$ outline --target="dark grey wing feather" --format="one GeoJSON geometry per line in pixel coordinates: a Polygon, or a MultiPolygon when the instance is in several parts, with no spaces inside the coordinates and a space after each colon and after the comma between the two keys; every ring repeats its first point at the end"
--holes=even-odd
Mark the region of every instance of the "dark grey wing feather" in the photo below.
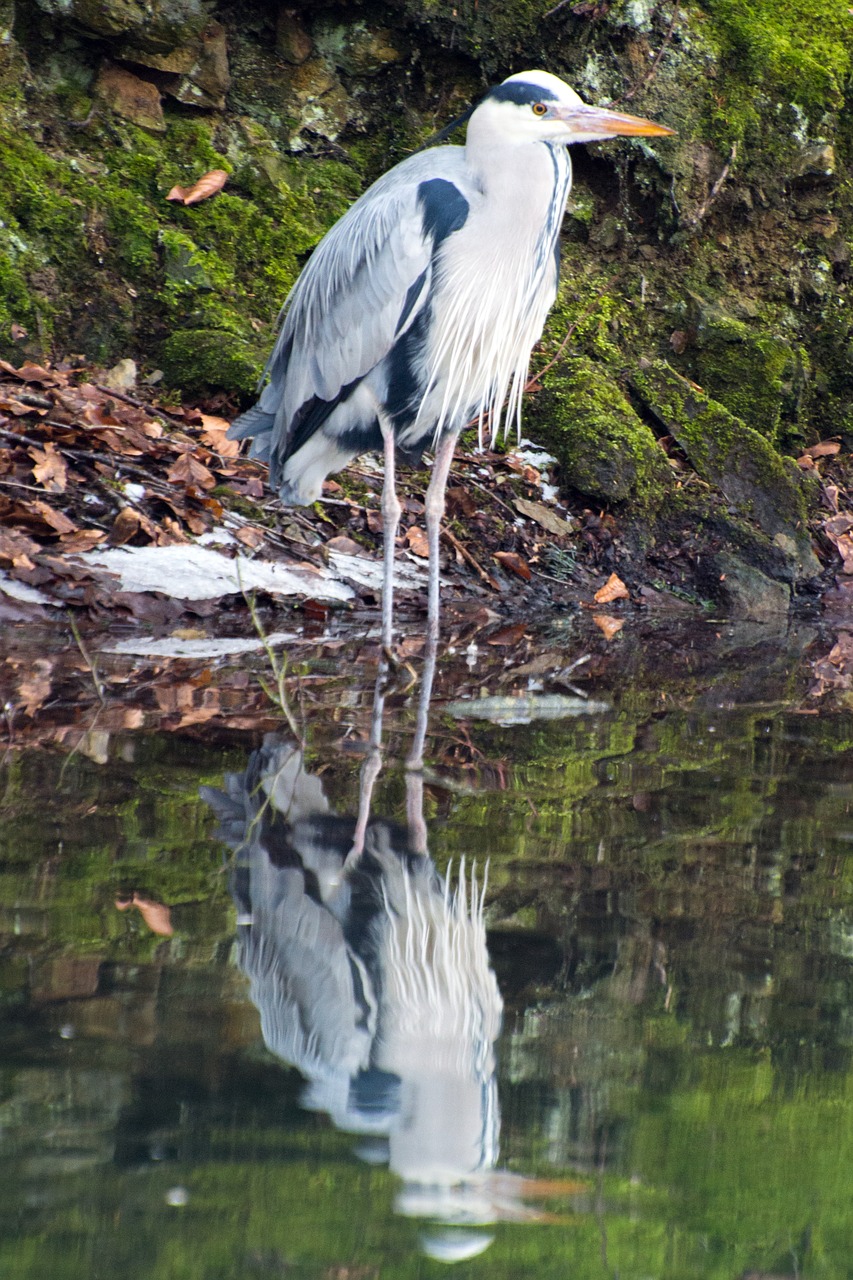
{"type": "MultiPolygon", "coordinates": [[[[264,435],[253,447],[254,456],[268,456],[271,448],[280,459],[292,451],[291,435],[303,412],[301,434],[305,434],[304,407],[311,404],[333,405],[382,361],[428,303],[434,250],[443,236],[462,223],[475,187],[460,147],[442,147],[414,155],[384,175],[346,213],[318,245],[285,304],[280,332],[264,373],[265,383],[257,405],[232,423],[230,438],[264,435]],[[436,218],[424,204],[423,187],[439,179],[453,197],[453,226],[436,218]]],[[[323,422],[323,410],[313,429],[323,422]]]]}

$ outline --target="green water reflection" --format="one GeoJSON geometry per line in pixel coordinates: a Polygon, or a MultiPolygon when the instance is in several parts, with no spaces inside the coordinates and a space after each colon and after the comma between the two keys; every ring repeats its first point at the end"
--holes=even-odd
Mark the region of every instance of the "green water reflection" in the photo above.
{"type": "MultiPolygon", "coordinates": [[[[487,912],[489,948],[505,1004],[497,1067],[501,1120],[499,1168],[518,1176],[498,1195],[488,1250],[456,1267],[457,1275],[612,1277],[850,1276],[853,1253],[853,989],[853,736],[849,720],[738,709],[611,714],[539,726],[469,726],[471,765],[427,789],[428,847],[439,868],[462,854],[491,860],[487,912]]],[[[198,791],[245,767],[248,747],[129,738],[113,744],[109,765],[42,754],[6,758],[0,824],[0,1270],[15,1277],[165,1277],[190,1280],[290,1276],[425,1276],[442,1269],[423,1249],[436,1224],[394,1212],[399,1182],[356,1138],[300,1106],[304,1079],[267,1050],[235,953],[235,912],[227,870],[230,853],[213,835],[216,821],[198,791]],[[154,935],[137,911],[119,912],[114,903],[132,893],[171,907],[172,937],[154,935]]],[[[309,761],[337,813],[355,815],[358,763],[334,753],[319,734],[309,761]]],[[[390,763],[377,785],[375,810],[400,820],[404,770],[390,763]]]]}

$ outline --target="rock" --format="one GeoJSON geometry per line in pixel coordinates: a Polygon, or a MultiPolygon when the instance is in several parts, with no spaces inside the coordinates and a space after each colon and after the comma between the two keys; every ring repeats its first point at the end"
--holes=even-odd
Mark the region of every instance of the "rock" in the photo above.
{"type": "Polygon", "coordinates": [[[794,581],[809,580],[822,572],[807,533],[807,513],[804,491],[794,462],[786,463],[761,434],[749,428],[699,387],[679,375],[665,361],[646,362],[632,373],[631,383],[639,398],[681,446],[699,477],[718,488],[739,516],[755,523],[766,537],[771,558],[781,557],[794,581]]]}
{"type": "Polygon", "coordinates": [[[126,358],[119,361],[105,372],[101,381],[102,385],[117,391],[129,391],[137,384],[138,370],[135,360],[126,358]]]}
{"type": "Polygon", "coordinates": [[[365,22],[339,23],[327,18],[318,21],[314,28],[314,39],[317,50],[334,66],[345,74],[353,76],[369,76],[377,73],[390,63],[398,61],[402,55],[393,42],[392,32],[385,28],[369,28],[365,22]]]}
{"type": "Polygon", "coordinates": [[[155,6],[145,0],[37,0],[39,7],[56,18],[75,23],[89,31],[106,38],[121,36],[129,37],[141,48],[165,52],[182,45],[201,32],[209,20],[213,7],[213,0],[160,0],[155,6]]]}
{"type": "Polygon", "coordinates": [[[757,322],[754,305],[742,302],[730,311],[718,304],[690,294],[679,327],[688,337],[678,369],[698,383],[733,414],[771,441],[777,438],[784,419],[793,424],[798,423],[810,375],[810,364],[804,350],[757,322]]]}
{"type": "Polygon", "coordinates": [[[803,149],[796,158],[791,170],[793,177],[801,178],[805,177],[824,178],[832,177],[835,173],[837,166],[835,148],[829,143],[820,143],[803,149]]]}
{"type": "Polygon", "coordinates": [[[788,585],[770,578],[759,569],[732,553],[722,551],[706,560],[704,577],[708,593],[730,616],[756,621],[770,621],[788,613],[791,600],[791,591],[788,585]]]}
{"type": "Polygon", "coordinates": [[[129,42],[118,47],[117,53],[124,59],[163,73],[157,82],[163,92],[187,105],[222,110],[225,106],[225,95],[231,83],[225,27],[212,20],[199,35],[186,44],[165,53],[153,52],[129,42]]]}
{"type": "Polygon", "coordinates": [[[246,341],[233,334],[218,329],[184,329],[173,334],[164,342],[161,352],[161,361],[167,385],[192,390],[223,387],[238,389],[249,394],[254,393],[266,353],[255,349],[246,341]]]}
{"type": "Polygon", "coordinates": [[[93,89],[94,96],[101,98],[111,110],[122,117],[143,128],[155,133],[165,133],[166,126],[161,103],[161,95],[155,85],[118,66],[107,64],[101,69],[93,89]]]}
{"type": "Polygon", "coordinates": [[[279,13],[276,26],[276,50],[286,62],[292,65],[299,65],[307,60],[313,52],[313,41],[296,16],[293,9],[282,9],[279,13]]]}
{"type": "Polygon", "coordinates": [[[559,463],[561,483],[601,502],[630,503],[635,510],[648,518],[660,508],[673,484],[670,468],[651,430],[638,416],[613,378],[601,366],[585,356],[564,362],[559,372],[550,375],[543,390],[530,402],[529,416],[536,419],[535,438],[554,453],[559,463]]]}

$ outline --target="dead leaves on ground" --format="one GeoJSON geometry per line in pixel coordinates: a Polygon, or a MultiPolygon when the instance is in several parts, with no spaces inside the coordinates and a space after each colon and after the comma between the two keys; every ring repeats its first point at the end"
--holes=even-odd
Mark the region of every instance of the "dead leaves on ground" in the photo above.
{"type": "Polygon", "coordinates": [[[263,472],[252,463],[236,461],[239,445],[225,438],[230,423],[218,415],[145,403],[100,384],[97,371],[62,365],[47,367],[28,362],[19,368],[0,360],[0,568],[31,587],[51,583],[59,602],[90,608],[113,606],[116,598],[100,600],[94,587],[84,589],[81,575],[70,571],[63,558],[105,543],[116,546],[177,543],[202,534],[222,521],[224,506],[212,493],[220,483],[242,493],[254,481],[257,495],[263,494],[263,472]]]}

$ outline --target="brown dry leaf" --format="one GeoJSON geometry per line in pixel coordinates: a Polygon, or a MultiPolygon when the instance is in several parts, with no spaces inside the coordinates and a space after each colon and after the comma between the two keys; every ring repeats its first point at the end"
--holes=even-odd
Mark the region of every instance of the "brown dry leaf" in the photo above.
{"type": "Polygon", "coordinates": [[[511,624],[501,629],[489,637],[486,642],[490,646],[498,647],[511,646],[516,644],[523,639],[527,629],[527,623],[520,623],[516,624],[511,624]]]}
{"type": "Polygon", "coordinates": [[[813,471],[817,468],[813,458],[807,455],[802,455],[796,459],[796,463],[801,470],[808,471],[813,471]]]}
{"type": "Polygon", "coordinates": [[[45,409],[35,407],[24,404],[17,400],[3,395],[0,399],[0,412],[19,417],[30,415],[34,415],[43,417],[49,412],[45,409]]]}
{"type": "Polygon", "coordinates": [[[265,541],[264,534],[257,529],[250,526],[244,526],[236,530],[234,537],[241,543],[252,550],[256,550],[263,546],[265,541]]]}
{"type": "Polygon", "coordinates": [[[841,571],[842,575],[853,575],[853,537],[849,534],[845,534],[833,539],[837,550],[843,560],[841,571]]]}
{"type": "Polygon", "coordinates": [[[62,552],[69,554],[83,553],[90,550],[106,539],[107,534],[101,530],[91,529],[81,529],[72,534],[61,536],[60,541],[62,552]]]}
{"type": "Polygon", "coordinates": [[[512,470],[520,475],[525,482],[534,486],[539,486],[541,483],[541,475],[539,471],[516,454],[511,453],[504,456],[504,463],[512,470]]]}
{"type": "Polygon", "coordinates": [[[0,527],[0,565],[7,567],[19,567],[28,571],[36,567],[31,557],[39,554],[40,548],[36,542],[18,529],[0,527]]]}
{"type": "Polygon", "coordinates": [[[117,909],[123,911],[133,907],[137,908],[146,924],[153,933],[163,936],[172,936],[174,932],[170,916],[170,909],[163,904],[143,897],[134,893],[132,899],[128,900],[117,899],[115,905],[117,909]]]}
{"type": "Polygon", "coordinates": [[[161,531],[155,523],[142,513],[130,507],[125,507],[120,510],[114,521],[109,533],[109,542],[111,546],[119,546],[125,544],[135,537],[141,534],[157,545],[161,542],[161,531]]]}
{"type": "Polygon", "coordinates": [[[185,452],[172,464],[167,473],[167,479],[172,483],[191,485],[206,491],[213,489],[216,485],[216,479],[210,470],[189,452],[185,452]]]}
{"type": "Polygon", "coordinates": [[[223,457],[237,457],[240,452],[240,442],[236,440],[230,440],[226,438],[226,433],[230,425],[227,420],[216,416],[202,413],[202,424],[201,439],[203,443],[223,457]]]}
{"type": "Polygon", "coordinates": [[[809,456],[814,459],[826,456],[833,456],[839,453],[841,449],[840,441],[836,440],[826,440],[809,447],[804,451],[805,455],[809,456]]]}
{"type": "Polygon", "coordinates": [[[595,614],[592,618],[593,622],[597,625],[609,642],[625,625],[625,620],[608,615],[595,614]]]}
{"type": "Polygon", "coordinates": [[[405,540],[412,553],[421,558],[428,558],[429,554],[428,540],[425,531],[419,526],[416,525],[409,528],[405,536],[405,540]]]}
{"type": "Polygon", "coordinates": [[[33,519],[39,524],[47,526],[50,531],[63,535],[78,531],[76,524],[61,512],[54,509],[47,503],[39,499],[19,504],[21,509],[27,517],[33,519]]]}
{"type": "Polygon", "coordinates": [[[519,498],[514,499],[514,505],[521,514],[534,521],[547,531],[557,536],[564,536],[570,534],[573,530],[572,524],[559,516],[550,508],[543,503],[519,498]]]}
{"type": "Polygon", "coordinates": [[[17,693],[26,715],[33,718],[51,692],[52,686],[51,676],[53,664],[45,658],[39,658],[34,661],[32,668],[18,685],[17,693]]]}
{"type": "Polygon", "coordinates": [[[325,549],[329,551],[334,551],[342,554],[365,557],[370,556],[370,552],[364,547],[351,538],[345,535],[336,535],[329,539],[324,545],[325,549]]]}
{"type": "Polygon", "coordinates": [[[0,369],[21,381],[47,386],[63,386],[67,384],[68,376],[57,371],[52,371],[30,362],[26,362],[18,369],[5,361],[0,361],[0,369]]]}
{"type": "Polygon", "coordinates": [[[190,205],[206,199],[218,193],[224,186],[228,179],[229,175],[227,171],[215,169],[207,172],[188,189],[177,185],[172,188],[166,197],[167,201],[176,201],[186,205],[190,205]]]}
{"type": "Polygon", "coordinates": [[[58,493],[65,492],[67,485],[67,464],[62,455],[57,452],[54,444],[47,442],[43,449],[31,448],[29,452],[36,464],[32,469],[35,479],[48,491],[58,493]]]}
{"type": "Polygon", "coordinates": [[[606,604],[621,599],[628,599],[630,594],[626,586],[616,574],[612,573],[606,583],[599,590],[594,593],[594,600],[599,604],[606,604]]]}
{"type": "Polygon", "coordinates": [[[853,516],[845,512],[833,516],[824,521],[822,526],[823,530],[832,541],[853,529],[853,516]]]}
{"type": "Polygon", "coordinates": [[[503,567],[509,570],[525,581],[530,581],[532,575],[528,564],[522,556],[515,552],[500,551],[495,553],[493,558],[499,562],[503,567]]]}

